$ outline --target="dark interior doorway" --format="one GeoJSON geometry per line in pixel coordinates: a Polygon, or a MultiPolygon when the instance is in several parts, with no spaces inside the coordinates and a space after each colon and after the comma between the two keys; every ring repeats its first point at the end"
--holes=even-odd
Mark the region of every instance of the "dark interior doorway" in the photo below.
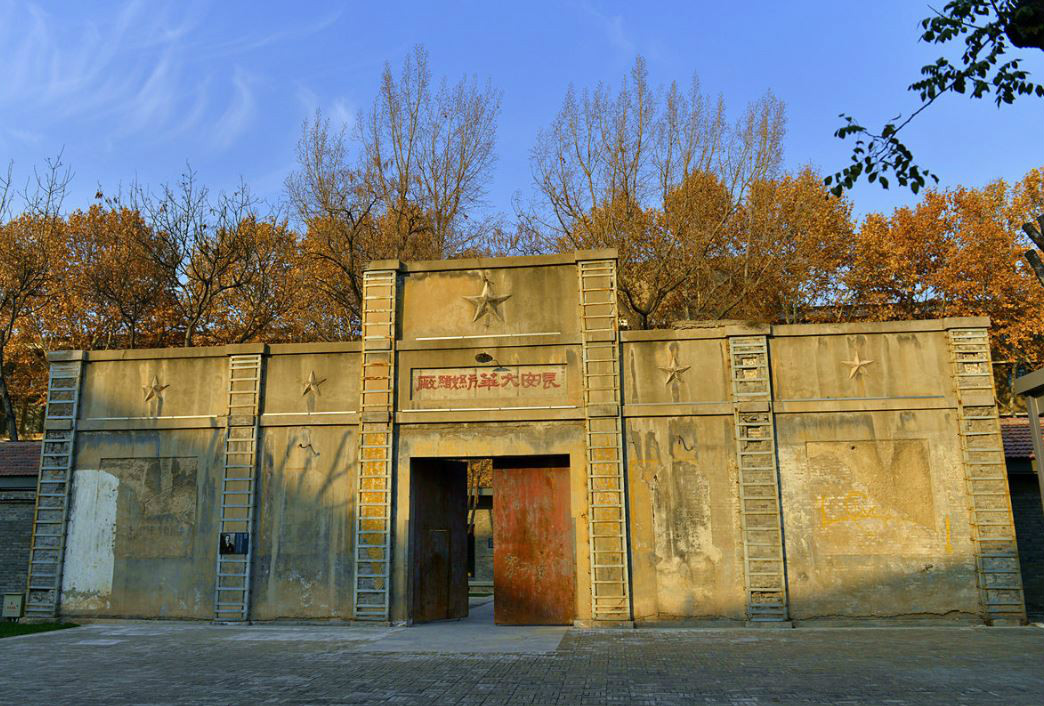
{"type": "Polygon", "coordinates": [[[569,456],[521,456],[471,460],[473,488],[469,488],[468,461],[428,458],[411,459],[411,611],[413,623],[466,618],[469,613],[469,573],[475,573],[475,510],[490,510],[486,554],[492,550],[492,607],[488,587],[471,597],[476,607],[475,620],[491,620],[500,625],[570,625],[575,615],[575,533],[571,514],[569,456]],[[473,471],[476,464],[488,468],[490,477],[478,482],[473,471]],[[477,496],[475,488],[488,486],[489,495],[477,496]]]}
{"type": "Polygon", "coordinates": [[[413,557],[412,588],[412,617],[414,622],[464,618],[468,615],[467,544],[467,466],[465,462],[440,459],[412,459],[411,464],[411,516],[413,557]]]}

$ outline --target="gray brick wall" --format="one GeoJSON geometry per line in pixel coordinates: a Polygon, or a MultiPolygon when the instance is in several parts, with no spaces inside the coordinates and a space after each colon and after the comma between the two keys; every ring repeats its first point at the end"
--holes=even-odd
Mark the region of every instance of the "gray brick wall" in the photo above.
{"type": "Polygon", "coordinates": [[[1029,474],[1014,474],[1009,476],[1009,482],[1018,547],[1020,558],[1027,611],[1032,616],[1044,616],[1044,516],[1037,477],[1029,474]]]}
{"type": "Polygon", "coordinates": [[[0,490],[0,593],[25,592],[32,526],[35,490],[0,490]]]}

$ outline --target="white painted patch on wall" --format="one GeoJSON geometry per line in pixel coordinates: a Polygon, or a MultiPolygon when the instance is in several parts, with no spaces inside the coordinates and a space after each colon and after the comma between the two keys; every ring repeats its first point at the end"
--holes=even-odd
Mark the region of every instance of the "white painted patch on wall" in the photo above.
{"type": "Polygon", "coordinates": [[[112,474],[99,470],[76,470],[73,477],[72,496],[62,580],[62,608],[85,610],[107,609],[112,588],[114,561],[115,535],[119,479],[112,474]]]}

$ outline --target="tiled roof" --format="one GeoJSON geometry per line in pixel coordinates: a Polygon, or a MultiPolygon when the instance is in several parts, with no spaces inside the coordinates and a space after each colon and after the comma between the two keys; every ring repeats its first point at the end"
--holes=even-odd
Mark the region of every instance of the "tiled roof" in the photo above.
{"type": "Polygon", "coordinates": [[[34,441],[13,442],[3,441],[0,445],[0,476],[34,476],[38,475],[40,459],[41,446],[40,442],[34,441]]]}
{"type": "MultiPolygon", "coordinates": [[[[1033,453],[1029,422],[1028,418],[1001,418],[1001,430],[1006,459],[1033,459],[1033,453]]],[[[1044,429],[1044,420],[1041,420],[1041,428],[1044,429]]]]}

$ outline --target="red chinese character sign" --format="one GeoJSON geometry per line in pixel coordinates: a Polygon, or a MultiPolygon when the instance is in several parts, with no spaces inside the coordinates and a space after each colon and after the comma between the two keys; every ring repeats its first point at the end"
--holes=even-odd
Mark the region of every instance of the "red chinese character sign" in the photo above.
{"type": "Polygon", "coordinates": [[[531,366],[505,366],[472,368],[412,369],[411,399],[416,400],[442,400],[529,397],[560,397],[566,393],[566,369],[564,365],[535,365],[531,366]]]}

